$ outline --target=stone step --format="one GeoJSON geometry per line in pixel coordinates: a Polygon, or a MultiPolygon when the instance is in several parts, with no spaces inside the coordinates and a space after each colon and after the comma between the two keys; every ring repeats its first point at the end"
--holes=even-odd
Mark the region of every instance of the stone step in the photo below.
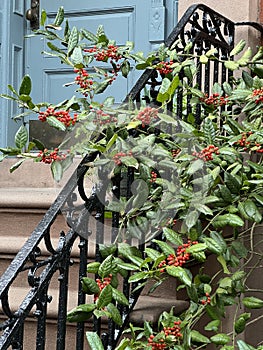
{"type": "MultiPolygon", "coordinates": [[[[160,311],[164,311],[164,308],[160,306],[160,302],[157,300],[153,300],[154,298],[149,297],[147,301],[144,297],[145,307],[147,308],[139,308],[133,312],[130,318],[131,322],[134,322],[135,325],[140,325],[145,320],[149,321],[156,322],[159,316],[153,317],[150,313],[149,315],[149,310],[153,309],[157,311],[156,315],[160,313],[160,311]]],[[[36,317],[28,317],[25,323],[24,334],[25,334],[24,341],[24,349],[37,349],[35,343],[36,335],[37,331],[36,328],[37,326],[36,317]]],[[[46,324],[46,350],[56,350],[57,324],[57,320],[54,318],[48,318],[46,324]]],[[[76,323],[67,323],[66,330],[66,339],[65,350],[71,350],[76,348],[76,323]]],[[[166,303],[167,307],[166,311],[170,311],[171,306],[175,306],[175,315],[179,310],[183,310],[187,307],[186,302],[171,300],[171,304],[166,303]]],[[[85,322],[85,331],[92,331],[93,322],[85,322]]],[[[86,340],[84,340],[84,345],[83,350],[88,350],[90,349],[86,340]]],[[[102,331],[104,330],[106,325],[102,322],[102,331]]],[[[0,317],[0,322],[4,320],[1,315],[0,317]]]]}
{"type": "MultiPolygon", "coordinates": [[[[16,237],[0,236],[0,276],[4,273],[19,250],[23,245],[26,241],[26,237],[16,237]]],[[[69,269],[69,280],[70,286],[77,294],[77,290],[79,283],[79,250],[78,246],[79,242],[78,238],[72,248],[71,255],[71,259],[73,263],[69,269]]],[[[28,285],[28,269],[19,273],[13,284],[18,287],[20,286],[27,287],[28,285]]],[[[39,246],[41,250],[42,254],[38,259],[44,259],[51,255],[47,250],[43,242],[41,242],[39,246]]],[[[94,261],[95,251],[95,244],[90,241],[89,248],[89,257],[90,261],[94,261]]],[[[58,288],[58,283],[59,271],[54,276],[51,281],[50,288],[58,288]]],[[[58,239],[53,239],[52,242],[55,249],[58,243],[58,239]]],[[[41,269],[38,270],[41,271],[41,269]]]]}
{"type": "MultiPolygon", "coordinates": [[[[32,232],[40,222],[47,210],[37,209],[9,208],[0,208],[0,237],[5,236],[9,237],[14,236],[25,237],[29,237],[32,232]]],[[[51,228],[51,235],[58,236],[62,230],[67,231],[68,227],[64,216],[59,215],[55,221],[51,228]]]]}
{"type": "MultiPolygon", "coordinates": [[[[1,239],[0,240],[0,255],[3,256],[14,257],[26,242],[27,241],[27,237],[22,236],[1,236],[0,234],[1,239]]],[[[71,256],[74,260],[75,259],[79,258],[79,250],[78,246],[79,242],[79,239],[76,239],[75,243],[73,245],[71,252],[71,256]]],[[[93,259],[95,255],[95,243],[91,241],[88,246],[88,255],[91,261],[93,259]]],[[[39,243],[39,247],[44,258],[45,257],[50,255],[50,254],[47,249],[43,240],[39,243]]],[[[54,238],[53,237],[52,242],[54,249],[57,249],[59,238],[54,238]]]]}
{"type": "MultiPolygon", "coordinates": [[[[26,241],[25,237],[13,237],[2,236],[0,240],[0,274],[1,276],[8,267],[15,256],[15,255],[26,241]]],[[[152,293],[149,292],[155,282],[154,280],[149,282],[145,287],[141,295],[150,295],[154,297],[160,297],[161,299],[174,298],[178,297],[176,289],[176,279],[170,276],[158,287],[152,293]]],[[[79,250],[78,245],[79,243],[78,238],[72,248],[71,257],[73,264],[69,269],[69,283],[71,288],[77,292],[79,281],[79,250]]],[[[13,283],[15,287],[28,287],[28,269],[19,273],[17,277],[13,283]]],[[[89,260],[90,262],[94,261],[95,247],[94,243],[90,242],[89,245],[89,260]]],[[[42,254],[39,259],[43,258],[44,259],[50,255],[42,241],[39,247],[40,247],[42,254]]],[[[59,284],[58,282],[59,272],[57,272],[52,278],[50,286],[52,288],[57,288],[59,284]]],[[[53,241],[54,247],[57,247],[58,239],[53,241]]]]}
{"type": "MultiPolygon", "coordinates": [[[[36,342],[37,326],[36,318],[28,317],[24,325],[24,334],[23,349],[27,350],[31,349],[32,350],[38,350],[38,346],[36,346],[36,342]]],[[[56,342],[57,336],[57,320],[51,319],[47,319],[46,326],[46,335],[45,337],[46,341],[45,350],[57,350],[56,342]]],[[[65,346],[64,350],[71,350],[76,349],[76,325],[72,323],[68,323],[66,331],[66,339],[65,346]]],[[[85,338],[84,343],[83,350],[91,350],[85,338]]],[[[85,331],[92,331],[92,324],[87,324],[85,331]]],[[[4,321],[0,315],[0,322],[4,321]]],[[[9,347],[8,350],[12,350],[9,347]]]]}
{"type": "MultiPolygon", "coordinates": [[[[154,326],[156,326],[160,315],[163,311],[170,312],[171,308],[174,307],[174,315],[177,315],[186,309],[190,304],[186,301],[178,300],[174,298],[167,297],[166,299],[160,299],[160,297],[144,295],[140,297],[133,311],[130,316],[130,322],[138,326],[142,326],[144,321],[148,321],[154,326]]],[[[53,342],[56,337],[57,314],[58,300],[58,289],[49,289],[48,294],[52,299],[47,308],[47,335],[48,345],[47,349],[50,350],[56,349],[55,344],[53,342]]],[[[35,340],[36,328],[36,323],[37,319],[34,315],[34,311],[33,309],[26,321],[25,328],[26,335],[30,331],[30,337],[26,336],[24,348],[27,349],[34,349],[34,344],[30,343],[35,340]]],[[[30,289],[19,287],[9,289],[9,293],[10,307],[12,311],[17,310],[22,301],[26,296],[30,289]]],[[[73,349],[75,344],[75,323],[67,323],[67,345],[65,350],[73,349]]],[[[70,290],[68,292],[68,304],[67,311],[69,311],[77,305],[77,292],[70,290]]],[[[85,323],[85,330],[92,330],[93,323],[91,319],[85,323]]],[[[86,302],[89,303],[93,302],[93,297],[87,295],[86,302]]],[[[106,320],[102,318],[102,329],[106,329],[106,320]]],[[[1,316],[0,320],[3,321],[3,316],[1,316]]],[[[84,349],[88,349],[88,347],[84,347],[84,349]]]]}

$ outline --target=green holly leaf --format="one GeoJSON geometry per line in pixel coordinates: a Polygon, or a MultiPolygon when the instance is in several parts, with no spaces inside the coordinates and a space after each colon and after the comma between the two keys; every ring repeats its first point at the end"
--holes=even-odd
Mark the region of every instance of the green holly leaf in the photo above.
{"type": "Polygon", "coordinates": [[[202,343],[209,344],[210,342],[209,338],[207,338],[207,337],[203,335],[199,332],[195,330],[191,330],[190,337],[191,335],[191,341],[195,343],[202,343]]]}
{"type": "Polygon", "coordinates": [[[79,35],[77,28],[74,26],[71,31],[68,41],[68,56],[70,56],[77,45],[78,45],[79,35]]]}
{"type": "Polygon", "coordinates": [[[222,246],[213,239],[209,237],[205,237],[203,240],[206,245],[208,250],[218,255],[222,254],[224,251],[224,247],[222,246]]]}
{"type": "Polygon", "coordinates": [[[232,56],[234,56],[238,54],[243,50],[246,45],[246,41],[242,39],[241,39],[237,45],[232,49],[229,55],[232,56]]]}
{"type": "Polygon", "coordinates": [[[121,315],[118,309],[114,304],[110,303],[106,306],[108,312],[109,312],[111,318],[117,325],[121,326],[122,324],[122,320],[121,315]]]}
{"type": "Polygon", "coordinates": [[[212,223],[215,228],[219,228],[227,226],[238,227],[242,227],[244,224],[244,222],[238,215],[229,213],[229,214],[220,215],[215,218],[212,223]]]}
{"type": "Polygon", "coordinates": [[[163,227],[163,233],[167,240],[168,241],[173,244],[176,245],[181,245],[183,244],[183,240],[181,235],[173,230],[169,228],[165,227],[164,229],[163,227]]]}
{"type": "Polygon", "coordinates": [[[244,297],[242,300],[243,305],[248,308],[251,309],[259,309],[263,307],[263,300],[252,296],[250,297],[244,297]]]}
{"type": "Polygon", "coordinates": [[[83,277],[81,282],[82,284],[82,290],[87,294],[97,294],[101,291],[100,290],[95,280],[91,278],[87,277],[83,277]]]}
{"type": "Polygon", "coordinates": [[[26,144],[28,140],[28,133],[27,128],[23,125],[22,124],[16,133],[15,136],[15,144],[17,148],[22,149],[26,144]]]}
{"type": "Polygon", "coordinates": [[[19,167],[20,167],[20,165],[27,159],[23,159],[21,160],[20,160],[11,166],[9,170],[11,174],[12,173],[19,167]]]}
{"type": "Polygon", "coordinates": [[[97,301],[97,308],[100,309],[104,308],[106,306],[110,303],[111,303],[112,299],[112,287],[109,285],[107,285],[107,286],[103,288],[101,292],[97,301]]]}
{"type": "Polygon", "coordinates": [[[217,332],[221,322],[220,320],[213,320],[211,321],[203,328],[207,331],[212,331],[217,332]]]}
{"type": "Polygon", "coordinates": [[[75,47],[73,50],[73,52],[71,56],[72,63],[75,65],[79,65],[83,63],[83,59],[82,50],[80,47],[75,47]]]}
{"type": "Polygon", "coordinates": [[[183,268],[179,266],[167,266],[166,268],[166,272],[171,276],[178,278],[181,282],[190,287],[192,282],[192,280],[190,276],[190,272],[188,270],[188,272],[183,268]]]}
{"type": "Polygon", "coordinates": [[[89,263],[87,266],[87,272],[90,273],[97,273],[99,268],[100,264],[99,262],[91,262],[93,263],[89,263]]]}
{"type": "Polygon", "coordinates": [[[232,71],[233,71],[239,68],[239,64],[237,62],[233,61],[226,61],[224,62],[225,68],[226,68],[232,71]]]}
{"type": "Polygon", "coordinates": [[[51,165],[51,169],[52,175],[54,179],[57,183],[62,179],[63,173],[63,168],[61,162],[62,161],[53,161],[51,165]]]}
{"type": "Polygon", "coordinates": [[[217,257],[218,262],[220,263],[223,269],[223,272],[226,274],[230,274],[230,272],[227,266],[227,263],[225,259],[222,255],[221,255],[217,257]]]}
{"type": "Polygon", "coordinates": [[[217,345],[224,345],[228,343],[231,339],[227,334],[223,333],[219,333],[211,337],[210,338],[211,342],[212,342],[217,345]]]}
{"type": "Polygon", "coordinates": [[[205,118],[204,122],[203,123],[204,136],[207,143],[211,145],[214,144],[215,140],[215,136],[216,134],[214,126],[212,121],[211,118],[205,118]]]}
{"type": "Polygon", "coordinates": [[[62,131],[66,131],[66,129],[65,125],[54,116],[50,116],[46,118],[47,122],[50,126],[62,131]]]}
{"type": "Polygon", "coordinates": [[[81,34],[88,40],[93,43],[97,43],[98,41],[97,36],[91,32],[84,28],[81,29],[81,34]]]}
{"type": "Polygon", "coordinates": [[[240,350],[256,350],[256,348],[246,343],[242,340],[238,340],[237,342],[238,348],[240,350]]]}
{"type": "Polygon", "coordinates": [[[241,66],[246,66],[249,62],[252,56],[252,49],[249,47],[244,53],[240,59],[238,59],[237,63],[241,66]]]}
{"type": "Polygon", "coordinates": [[[234,326],[235,332],[238,334],[242,333],[244,330],[246,325],[246,321],[244,317],[243,316],[239,316],[237,320],[235,321],[234,326]]]}
{"type": "Polygon", "coordinates": [[[200,56],[200,63],[205,64],[207,64],[209,60],[210,59],[206,56],[208,55],[204,55],[204,54],[200,56]]]}
{"type": "Polygon", "coordinates": [[[110,254],[100,265],[98,271],[99,276],[103,278],[109,275],[116,266],[116,265],[114,261],[114,257],[111,255],[110,254]]]}
{"type": "Polygon", "coordinates": [[[86,337],[89,344],[92,350],[104,350],[104,346],[103,346],[102,342],[97,333],[88,331],[87,333],[86,331],[86,337]]]}
{"type": "Polygon", "coordinates": [[[64,19],[64,9],[62,5],[58,10],[57,14],[53,23],[56,26],[60,26],[62,23],[64,19]]]}
{"type": "Polygon", "coordinates": [[[122,63],[120,69],[121,67],[121,70],[123,77],[127,78],[128,75],[130,71],[130,65],[129,61],[125,60],[122,63]]]}
{"type": "Polygon", "coordinates": [[[96,307],[95,304],[82,304],[80,305],[68,312],[67,317],[67,321],[70,322],[82,322],[87,320],[93,315],[93,311],[94,311],[96,307]]]}
{"type": "Polygon", "coordinates": [[[149,274],[146,272],[139,272],[137,273],[136,273],[130,277],[128,281],[129,281],[129,283],[137,282],[139,281],[147,278],[149,274]]]}
{"type": "Polygon", "coordinates": [[[231,245],[232,248],[239,258],[245,258],[247,256],[248,252],[247,248],[246,248],[242,242],[238,241],[233,241],[231,245]]]}
{"type": "Polygon", "coordinates": [[[244,210],[247,215],[247,217],[251,220],[255,221],[256,223],[260,223],[262,219],[262,216],[259,211],[255,203],[251,199],[247,199],[247,200],[243,202],[244,210]]]}
{"type": "Polygon", "coordinates": [[[206,243],[198,243],[196,244],[195,244],[187,248],[186,251],[191,254],[196,253],[202,252],[206,250],[207,248],[207,247],[206,243]]]}
{"type": "MultiPolygon", "coordinates": [[[[31,90],[32,86],[32,84],[31,79],[29,75],[25,75],[22,80],[21,84],[19,88],[19,95],[30,95],[31,90]]],[[[15,92],[14,90],[13,92],[15,92]]]]}
{"type": "Polygon", "coordinates": [[[173,248],[167,243],[166,242],[154,239],[153,242],[157,244],[165,255],[175,254],[175,252],[174,248],[173,248]]]}
{"type": "Polygon", "coordinates": [[[129,306],[129,302],[128,300],[123,293],[116,289],[117,288],[112,288],[112,298],[118,303],[122,305],[124,305],[129,306]]]}

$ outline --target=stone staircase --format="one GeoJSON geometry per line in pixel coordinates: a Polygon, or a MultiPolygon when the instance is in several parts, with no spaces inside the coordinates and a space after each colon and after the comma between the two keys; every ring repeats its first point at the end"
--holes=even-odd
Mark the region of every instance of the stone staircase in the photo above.
{"type": "MultiPolygon", "coordinates": [[[[43,216],[56,197],[59,191],[52,178],[49,167],[43,164],[26,163],[17,171],[12,174],[9,173],[9,167],[17,161],[14,159],[1,162],[0,173],[1,182],[0,187],[0,276],[3,273],[43,216]]],[[[148,295],[147,288],[141,295],[129,320],[136,324],[141,324],[146,320],[156,324],[161,311],[170,311],[171,307],[175,306],[176,313],[179,313],[188,306],[188,302],[176,299],[176,288],[174,279],[170,278],[163,286],[159,288],[152,294],[148,295]]],[[[47,342],[46,349],[55,350],[57,345],[51,340],[56,338],[58,286],[59,288],[58,275],[53,277],[49,287],[48,294],[52,296],[52,300],[48,306],[47,342]]],[[[79,279],[78,274],[79,250],[76,243],[72,251],[72,258],[74,263],[70,268],[69,278],[68,311],[77,306],[77,291],[79,279]]],[[[30,289],[27,280],[29,271],[23,271],[14,283],[10,292],[10,310],[16,310],[30,289]]],[[[24,349],[35,349],[34,341],[35,337],[37,320],[33,311],[25,326],[26,335],[24,349]]],[[[61,230],[67,231],[66,219],[61,215],[52,227],[52,244],[56,247],[61,230]]],[[[67,324],[67,340],[65,350],[71,350],[75,348],[75,324],[67,324]]],[[[91,248],[90,261],[94,258],[95,247],[91,248]]],[[[46,248],[40,246],[43,255],[48,255],[46,248]]],[[[87,321],[87,330],[92,330],[92,324],[87,321]]],[[[91,297],[87,295],[87,302],[91,302],[91,297]]],[[[4,315],[0,314],[0,322],[4,315]]]]}

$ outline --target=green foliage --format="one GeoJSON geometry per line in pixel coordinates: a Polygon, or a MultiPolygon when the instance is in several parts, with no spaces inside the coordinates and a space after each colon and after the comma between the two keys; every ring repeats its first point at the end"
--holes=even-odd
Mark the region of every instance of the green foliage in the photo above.
{"type": "MultiPolygon", "coordinates": [[[[102,25],[95,34],[84,28],[71,27],[64,17],[64,11],[61,6],[52,24],[46,25],[46,12],[41,13],[41,28],[34,33],[46,38],[49,56],[56,57],[76,73],[75,85],[77,94],[54,106],[46,102],[34,103],[31,97],[31,78],[26,74],[17,90],[9,84],[10,95],[2,94],[3,98],[16,102],[24,111],[13,119],[21,120],[14,141],[15,147],[0,148],[0,162],[9,156],[20,156],[9,172],[15,171],[26,159],[49,163],[54,179],[58,182],[75,155],[90,153],[98,154],[91,167],[95,174],[106,172],[109,183],[114,176],[127,175],[130,169],[135,170],[131,196],[109,199],[106,209],[109,219],[118,211],[120,231],[112,245],[99,245],[101,261],[88,263],[86,276],[81,280],[83,292],[93,296],[93,302],[77,306],[68,313],[68,322],[83,322],[92,317],[107,317],[120,327],[123,321],[119,309],[129,306],[129,301],[120,288],[119,281],[124,277],[140,289],[150,280],[155,282],[150,289],[151,293],[168,278],[173,279],[176,290],[181,290],[190,301],[187,309],[176,317],[173,310],[161,314],[157,328],[153,329],[149,322],[138,328],[130,324],[126,332],[130,333],[128,339],[124,337],[116,349],[121,350],[152,349],[152,343],[165,343],[166,349],[184,350],[205,347],[209,344],[224,350],[250,350],[256,348],[237,338],[251,322],[251,313],[240,313],[241,306],[247,309],[262,309],[263,301],[252,293],[247,284],[251,260],[263,258],[253,245],[254,230],[262,224],[263,200],[263,143],[262,112],[263,100],[262,47],[254,56],[243,40],[230,52],[231,60],[218,60],[217,49],[213,48],[200,56],[190,53],[192,43],[187,44],[183,54],[161,44],[158,51],[145,57],[142,52],[133,52],[133,43],[127,42],[123,47],[108,38],[102,25]],[[103,93],[120,76],[128,78],[131,68],[157,70],[161,80],[157,95],[158,106],[146,105],[151,95],[147,85],[140,106],[130,101],[120,106],[115,105],[114,97],[108,95],[102,103],[96,101],[96,95],[103,93]],[[40,120],[76,139],[76,143],[65,156],[60,155],[66,145],[58,145],[58,151],[48,150],[40,139],[29,142],[27,120],[31,113],[37,114],[40,120]],[[238,71],[229,82],[215,83],[210,91],[204,91],[195,82],[200,63],[206,65],[216,60],[232,71],[238,71]],[[232,333],[226,334],[222,329],[226,315],[232,318],[232,333]],[[135,247],[126,243],[136,240],[146,243],[143,254],[135,247]],[[211,255],[217,263],[217,271],[211,272],[208,267],[211,255]],[[182,96],[182,114],[177,118],[178,95],[182,96]],[[197,125],[194,116],[197,110],[201,111],[201,124],[197,125]],[[196,328],[203,316],[207,317],[204,329],[196,328]],[[61,38],[56,30],[64,28],[61,38]],[[31,151],[35,148],[40,151],[39,155],[31,151]],[[186,78],[181,80],[182,72],[186,78]]],[[[87,340],[92,350],[103,349],[99,335],[87,331],[87,340]]]]}

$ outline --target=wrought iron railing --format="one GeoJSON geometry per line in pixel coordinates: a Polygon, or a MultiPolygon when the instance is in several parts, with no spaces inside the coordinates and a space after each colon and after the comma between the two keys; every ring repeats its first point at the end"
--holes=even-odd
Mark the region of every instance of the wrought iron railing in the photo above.
{"type": "MultiPolygon", "coordinates": [[[[57,198],[0,279],[0,296],[2,312],[0,327],[0,349],[4,350],[10,348],[18,350],[24,348],[25,333],[24,329],[25,321],[30,317],[36,317],[36,328],[35,348],[39,350],[47,348],[46,326],[48,305],[52,299],[49,288],[53,278],[57,280],[57,272],[59,277],[56,331],[56,350],[64,350],[66,341],[66,317],[68,305],[69,271],[72,264],[72,251],[74,244],[78,242],[79,267],[78,276],[78,304],[84,304],[86,296],[81,289],[81,278],[85,276],[87,263],[91,258],[90,251],[91,235],[95,235],[95,255],[92,255],[94,260],[101,260],[98,245],[108,239],[108,235],[104,230],[104,223],[105,217],[103,201],[104,189],[101,183],[94,186],[87,195],[84,182],[85,175],[89,169],[88,165],[98,154],[92,154],[85,157],[57,198]],[[10,295],[16,280],[27,271],[28,287],[27,294],[14,311],[10,295]],[[67,232],[62,231],[58,233],[57,245],[54,247],[53,228],[61,213],[66,213],[67,221],[69,228],[67,232]],[[90,224],[91,218],[95,218],[96,223],[91,232],[90,224]],[[40,245],[44,246],[45,253],[40,249],[40,245]]],[[[189,8],[165,42],[168,47],[174,46],[180,53],[190,41],[192,45],[188,51],[200,55],[213,47],[217,49],[218,58],[227,59],[234,45],[235,23],[222,16],[204,5],[194,5],[189,8]]],[[[191,83],[203,87],[204,91],[209,92],[214,82],[222,82],[228,80],[232,74],[220,63],[216,61],[200,68],[196,78],[191,83]]],[[[161,80],[156,71],[152,70],[146,70],[126,98],[126,102],[130,99],[138,102],[143,98],[148,99],[143,95],[145,87],[149,87],[150,99],[155,102],[161,80]]],[[[100,321],[94,320],[94,330],[101,336],[105,349],[114,349],[122,332],[123,328],[118,328],[112,320],[106,325],[102,325],[100,321]]],[[[126,280],[122,282],[124,293],[130,301],[130,307],[122,309],[122,317],[125,325],[140,293],[134,294],[126,280]]],[[[84,350],[84,343],[85,323],[78,323],[76,327],[76,335],[75,350],[84,350]]],[[[176,93],[172,107],[177,116],[183,117],[183,97],[179,87],[176,93]]],[[[114,242],[118,229],[118,213],[113,212],[111,217],[110,241],[114,242]]],[[[121,176],[112,180],[112,190],[117,199],[120,195],[121,176]]],[[[130,190],[133,179],[133,172],[128,170],[125,183],[126,197],[130,196],[130,190]]],[[[180,78],[186,79],[190,85],[190,79],[186,72],[182,72],[180,78]]],[[[187,113],[191,112],[190,95],[187,99],[187,113]]],[[[195,109],[196,122],[200,123],[200,111],[195,109]]]]}

